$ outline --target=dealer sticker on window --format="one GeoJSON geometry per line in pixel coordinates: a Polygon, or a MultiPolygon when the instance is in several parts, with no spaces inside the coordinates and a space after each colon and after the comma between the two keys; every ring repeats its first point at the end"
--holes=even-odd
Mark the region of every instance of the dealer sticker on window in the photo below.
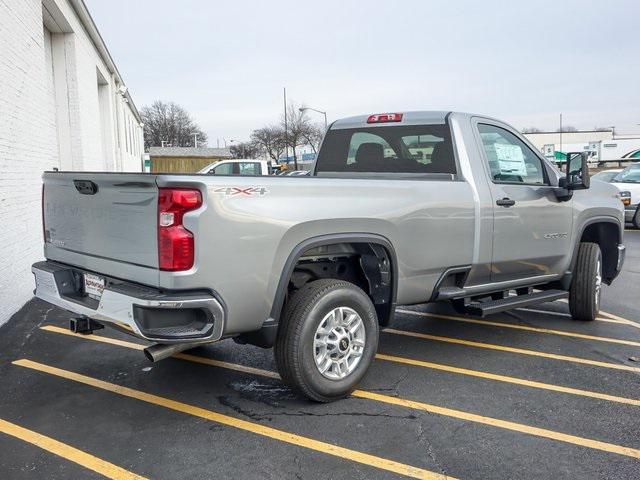
{"type": "Polygon", "coordinates": [[[522,150],[518,145],[503,144],[497,143],[494,145],[501,174],[508,175],[527,176],[527,172],[525,160],[522,150]]]}
{"type": "Polygon", "coordinates": [[[105,278],[97,275],[89,274],[84,274],[84,291],[87,296],[96,300],[100,300],[104,290],[105,286],[105,278]]]}

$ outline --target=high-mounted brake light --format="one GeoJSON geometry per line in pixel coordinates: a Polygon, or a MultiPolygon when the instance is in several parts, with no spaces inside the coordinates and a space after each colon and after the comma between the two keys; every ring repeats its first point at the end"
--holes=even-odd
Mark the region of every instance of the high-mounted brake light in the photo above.
{"type": "Polygon", "coordinates": [[[397,122],[401,122],[403,114],[399,113],[385,113],[383,114],[375,114],[368,116],[367,123],[380,123],[397,122]]]}
{"type": "Polygon", "coordinates": [[[183,217],[186,212],[199,208],[202,204],[202,198],[199,190],[189,189],[160,188],[158,194],[158,244],[159,266],[160,270],[171,271],[189,270],[194,264],[194,238],[192,233],[183,226],[183,217]]]}

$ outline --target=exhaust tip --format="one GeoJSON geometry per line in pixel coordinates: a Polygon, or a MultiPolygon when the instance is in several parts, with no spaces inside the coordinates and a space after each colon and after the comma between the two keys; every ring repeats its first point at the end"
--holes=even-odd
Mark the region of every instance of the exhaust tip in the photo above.
{"type": "Polygon", "coordinates": [[[143,352],[145,356],[150,362],[155,363],[155,360],[152,353],[149,350],[150,347],[143,349],[143,352]]]}
{"type": "Polygon", "coordinates": [[[150,362],[155,363],[166,358],[170,357],[176,353],[195,347],[196,345],[189,343],[183,343],[181,344],[155,344],[148,347],[143,350],[145,356],[150,362]]]}

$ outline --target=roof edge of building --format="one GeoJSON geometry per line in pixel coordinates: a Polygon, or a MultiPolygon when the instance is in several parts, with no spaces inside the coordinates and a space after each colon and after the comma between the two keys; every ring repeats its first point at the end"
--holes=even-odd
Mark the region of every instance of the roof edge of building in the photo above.
{"type": "MultiPolygon", "coordinates": [[[[111,73],[115,75],[118,82],[124,86],[126,85],[98,29],[86,5],[83,0],[68,0],[76,13],[81,23],[86,30],[90,38],[101,57],[109,69],[111,73]]],[[[124,94],[138,122],[142,123],[141,116],[128,90],[124,94]]]]}
{"type": "Polygon", "coordinates": [[[586,133],[612,133],[612,131],[610,130],[577,130],[573,131],[564,131],[560,132],[556,131],[550,131],[528,132],[523,132],[524,135],[551,134],[558,134],[562,133],[563,134],[586,133]]]}

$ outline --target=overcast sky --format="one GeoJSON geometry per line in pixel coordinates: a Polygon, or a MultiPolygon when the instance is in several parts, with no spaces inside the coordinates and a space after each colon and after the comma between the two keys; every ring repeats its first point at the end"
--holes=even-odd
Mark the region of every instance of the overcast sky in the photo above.
{"type": "Polygon", "coordinates": [[[563,112],[564,123],[582,129],[615,125],[618,132],[640,132],[640,37],[639,32],[640,4],[637,0],[579,1],[442,1],[338,0],[306,1],[106,0],[85,1],[139,109],[156,99],[171,100],[183,105],[208,134],[210,147],[220,138],[247,139],[251,130],[277,121],[282,111],[282,89],[285,85],[290,99],[328,112],[329,121],[344,116],[374,112],[440,109],[468,111],[496,116],[518,127],[558,128],[558,113],[563,112]]]}

